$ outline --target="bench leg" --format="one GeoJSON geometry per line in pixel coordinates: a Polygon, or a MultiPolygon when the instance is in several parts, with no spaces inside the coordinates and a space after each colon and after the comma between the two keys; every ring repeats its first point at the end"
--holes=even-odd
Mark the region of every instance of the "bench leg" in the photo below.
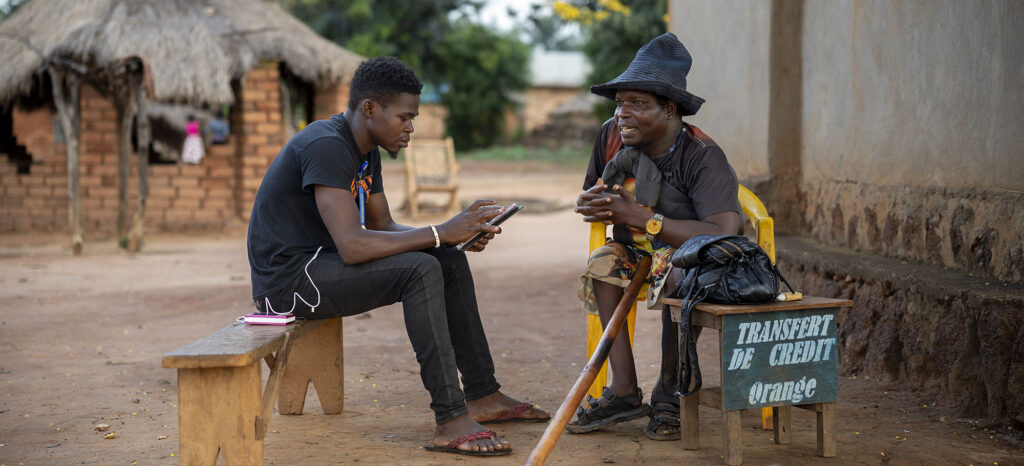
{"type": "Polygon", "coordinates": [[[179,411],[179,436],[180,464],[195,465],[215,465],[219,452],[223,452],[225,465],[242,465],[263,464],[264,457],[263,442],[256,437],[256,418],[260,415],[262,399],[260,366],[258,362],[242,367],[190,369],[178,369],[179,411]]]}
{"type": "Polygon", "coordinates": [[[293,342],[281,384],[278,399],[278,411],[282,414],[302,414],[308,385],[312,381],[325,414],[334,414],[342,412],[344,399],[343,362],[343,327],[341,318],[334,318],[325,321],[293,342]]]}
{"type": "Polygon", "coordinates": [[[723,434],[724,444],[724,460],[726,464],[733,465],[738,465],[742,463],[742,439],[741,410],[729,410],[723,412],[725,430],[723,434]]]}
{"type": "Polygon", "coordinates": [[[687,450],[695,450],[699,449],[699,403],[700,391],[688,396],[680,398],[680,402],[681,410],[680,414],[681,428],[681,439],[683,443],[683,448],[687,450]]]}
{"type": "Polygon", "coordinates": [[[791,406],[772,407],[773,436],[776,444],[785,445],[790,444],[791,412],[791,406]]]}
{"type": "Polygon", "coordinates": [[[817,420],[817,455],[823,457],[836,457],[836,430],[835,426],[836,418],[836,407],[835,403],[823,403],[818,405],[816,410],[817,420]]]}

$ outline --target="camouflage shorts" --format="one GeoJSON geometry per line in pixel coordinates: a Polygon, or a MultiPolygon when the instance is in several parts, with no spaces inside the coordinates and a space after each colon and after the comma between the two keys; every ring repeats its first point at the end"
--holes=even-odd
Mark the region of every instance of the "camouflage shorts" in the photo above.
{"type": "Polygon", "coordinates": [[[581,278],[581,283],[578,289],[578,296],[582,302],[584,311],[597,315],[597,305],[593,287],[593,280],[599,280],[626,288],[643,256],[652,256],[652,266],[645,281],[650,285],[647,302],[647,309],[662,309],[661,296],[666,279],[672,269],[671,258],[675,248],[665,247],[650,252],[635,244],[611,241],[594,250],[590,256],[587,267],[581,278]]]}

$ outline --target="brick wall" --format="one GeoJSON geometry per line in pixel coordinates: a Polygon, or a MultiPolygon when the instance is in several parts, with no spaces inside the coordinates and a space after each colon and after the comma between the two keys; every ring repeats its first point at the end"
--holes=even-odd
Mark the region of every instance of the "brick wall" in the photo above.
{"type": "MultiPolygon", "coordinates": [[[[67,184],[66,146],[55,142],[54,127],[55,113],[48,108],[27,112],[15,109],[13,115],[15,137],[34,158],[28,174],[17,174],[13,163],[0,163],[0,184],[3,196],[0,200],[0,231],[60,231],[66,229],[68,201],[67,184]]],[[[149,192],[145,222],[147,227],[163,230],[200,229],[220,228],[235,218],[234,188],[235,184],[235,145],[232,140],[228,145],[209,146],[207,155],[199,165],[178,164],[149,166],[149,192]]],[[[81,93],[82,123],[80,157],[83,215],[83,227],[87,236],[108,236],[116,232],[118,200],[118,152],[119,124],[116,110],[111,101],[89,86],[84,86],[81,93]]],[[[129,201],[133,209],[137,193],[137,165],[134,153],[131,158],[129,201]]]]}
{"type": "Polygon", "coordinates": [[[241,180],[236,190],[237,216],[247,220],[250,214],[255,196],[266,170],[283,145],[284,129],[280,103],[279,66],[277,62],[263,62],[248,73],[241,84],[236,107],[236,123],[232,129],[234,135],[238,137],[238,179],[241,180]]]}
{"type": "Polygon", "coordinates": [[[82,226],[87,235],[92,232],[111,233],[116,231],[118,204],[118,156],[119,124],[117,112],[110,100],[105,98],[90,86],[84,85],[81,92],[81,115],[80,164],[82,209],[83,213],[82,226]]]}
{"type": "Polygon", "coordinates": [[[525,132],[530,132],[548,123],[548,115],[559,106],[581,94],[581,90],[577,88],[532,87],[525,92],[525,100],[522,111],[523,115],[523,128],[525,132]]]}
{"type": "Polygon", "coordinates": [[[350,89],[349,85],[346,83],[333,86],[326,89],[318,89],[315,97],[314,106],[314,119],[318,120],[330,118],[334,114],[345,112],[348,104],[349,93],[350,89]]]}
{"type": "Polygon", "coordinates": [[[414,125],[415,131],[412,137],[415,139],[444,139],[446,131],[445,120],[448,114],[447,108],[440,104],[421,104],[419,108],[419,114],[414,121],[414,125]]]}
{"type": "MultiPolygon", "coordinates": [[[[232,134],[227,144],[206,146],[206,156],[199,165],[179,163],[149,165],[149,192],[144,227],[150,231],[169,231],[223,228],[232,223],[246,220],[251,212],[252,203],[266,169],[284,144],[279,82],[279,64],[265,61],[251,70],[240,84],[231,122],[232,134]]],[[[18,174],[14,163],[8,163],[6,154],[0,155],[0,232],[66,231],[68,223],[66,145],[55,143],[54,110],[46,108],[29,112],[13,108],[13,134],[33,157],[29,174],[18,174]]],[[[80,156],[83,212],[83,226],[87,238],[108,237],[116,233],[118,198],[118,156],[119,122],[112,102],[87,84],[81,91],[82,125],[80,156]]],[[[322,108],[344,108],[348,95],[348,85],[340,85],[319,92],[316,98],[318,115],[322,108]]],[[[134,209],[138,183],[136,157],[132,153],[129,192],[130,209],[134,209]]]]}
{"type": "MultiPolygon", "coordinates": [[[[447,115],[447,108],[439,104],[420,104],[419,113],[414,123],[415,129],[414,138],[427,139],[441,139],[445,137],[445,119],[447,115]]],[[[315,120],[327,119],[335,114],[347,111],[350,87],[347,83],[333,86],[329,88],[318,90],[315,97],[314,108],[314,116],[315,120]]]]}
{"type": "Polygon", "coordinates": [[[23,145],[33,157],[33,163],[29,174],[18,174],[15,164],[8,162],[6,154],[0,154],[0,231],[50,231],[66,228],[68,211],[65,151],[65,145],[54,143],[53,126],[53,112],[46,110],[27,112],[12,108],[13,128],[19,144],[23,145]]]}

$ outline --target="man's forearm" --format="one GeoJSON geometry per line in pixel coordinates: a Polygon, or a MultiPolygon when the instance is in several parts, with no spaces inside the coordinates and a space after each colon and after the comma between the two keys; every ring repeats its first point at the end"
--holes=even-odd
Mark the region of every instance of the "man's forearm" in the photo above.
{"type": "Polygon", "coordinates": [[[379,259],[406,252],[417,251],[435,246],[435,239],[431,228],[421,228],[417,229],[401,225],[396,225],[405,229],[399,231],[391,230],[362,230],[355,232],[347,239],[343,250],[342,245],[336,244],[345,263],[352,265],[379,259]]]}
{"type": "Polygon", "coordinates": [[[718,235],[730,235],[738,233],[739,223],[738,214],[730,211],[711,215],[701,220],[679,220],[665,217],[662,230],[656,238],[674,247],[678,247],[692,237],[703,234],[718,235]]]}
{"type": "Polygon", "coordinates": [[[386,224],[381,228],[379,229],[380,231],[397,232],[407,231],[416,229],[415,227],[399,224],[393,221],[389,222],[391,223],[386,224]]]}

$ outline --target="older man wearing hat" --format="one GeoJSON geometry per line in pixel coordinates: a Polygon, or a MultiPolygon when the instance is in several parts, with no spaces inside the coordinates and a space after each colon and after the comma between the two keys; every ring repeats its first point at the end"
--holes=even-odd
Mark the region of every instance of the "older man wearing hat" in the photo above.
{"type": "Polygon", "coordinates": [[[642,47],[626,71],[612,81],[591,87],[591,92],[616,101],[615,116],[604,123],[594,146],[582,193],[578,198],[576,211],[588,222],[602,222],[613,225],[613,239],[593,252],[581,280],[579,295],[586,311],[598,314],[606,326],[642,255],[652,256],[648,309],[662,309],[662,367],[649,404],[645,404],[637,380],[627,327],[623,326],[609,354],[612,376],[600,399],[590,400],[588,408],[581,407],[568,430],[578,434],[649,415],[650,419],[644,431],[653,440],[679,439],[679,406],[677,397],[677,329],[671,322],[667,308],[660,303],[680,277],[671,271],[670,257],[675,249],[692,236],[736,234],[739,229],[738,181],[722,150],[706,133],[681,119],[696,113],[705,100],[686,91],[686,78],[693,59],[676,36],[670,33],[658,37],[642,47]]]}

